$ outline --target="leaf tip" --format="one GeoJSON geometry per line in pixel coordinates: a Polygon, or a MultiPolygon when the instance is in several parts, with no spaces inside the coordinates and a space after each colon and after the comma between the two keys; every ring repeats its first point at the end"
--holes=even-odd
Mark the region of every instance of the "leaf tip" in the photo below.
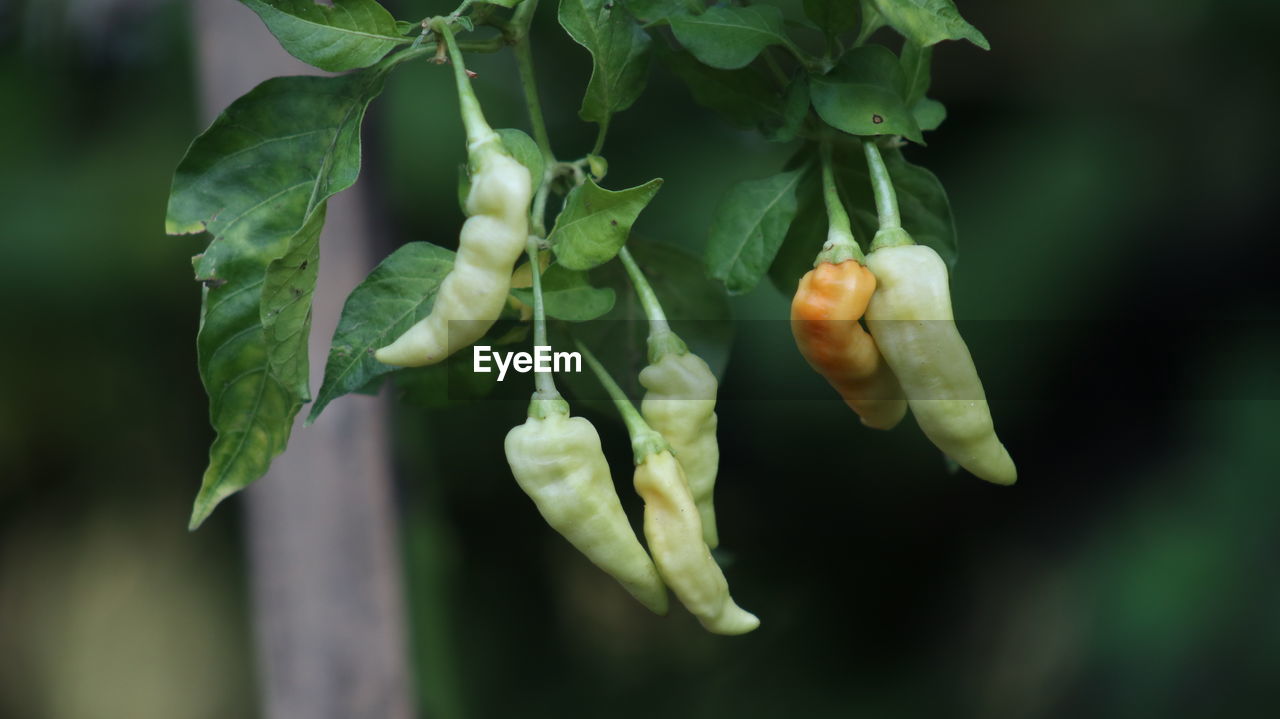
{"type": "Polygon", "coordinates": [[[188,222],[184,223],[177,220],[171,217],[167,217],[165,223],[165,233],[168,235],[185,235],[201,233],[207,231],[207,223],[203,221],[188,222]]]}

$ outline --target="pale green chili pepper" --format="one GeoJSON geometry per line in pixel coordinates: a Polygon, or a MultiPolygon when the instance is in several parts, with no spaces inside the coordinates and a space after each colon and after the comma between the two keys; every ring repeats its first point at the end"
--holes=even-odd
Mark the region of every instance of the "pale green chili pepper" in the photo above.
{"type": "Polygon", "coordinates": [[[465,205],[468,218],[460,231],[459,246],[454,265],[441,284],[429,316],[416,323],[391,344],[376,351],[375,358],[384,363],[401,366],[419,366],[437,363],[480,338],[496,322],[508,298],[513,265],[523,250],[528,237],[528,217],[532,196],[530,172],[507,152],[498,134],[489,126],[482,113],[450,30],[444,22],[436,27],[447,43],[454,67],[463,120],[467,133],[471,186],[465,205]]]}
{"type": "Polygon", "coordinates": [[[916,244],[900,224],[894,192],[888,173],[873,140],[864,143],[882,224],[874,239],[866,263],[878,281],[865,314],[867,324],[883,355],[904,388],[912,412],[925,435],[950,458],[978,477],[997,484],[1013,484],[1017,477],[1016,466],[995,433],[988,402],[969,351],[955,326],[950,298],[948,273],[944,262],[932,248],[916,244]]]}
{"type": "Polygon", "coordinates": [[[628,428],[636,464],[634,486],[645,502],[644,533],[659,573],[681,602],[709,632],[727,635],[745,634],[759,626],[759,619],[739,607],[731,597],[727,581],[704,540],[701,520],[680,464],[673,455],[666,440],[649,426],[595,357],[580,343],[579,350],[614,400],[628,428]]]}
{"type": "Polygon", "coordinates": [[[664,312],[652,288],[627,248],[623,247],[618,253],[646,312],[650,328],[648,339],[649,363],[639,374],[640,384],[648,390],[640,405],[644,420],[667,441],[681,466],[702,522],[703,537],[709,547],[715,548],[719,543],[713,496],[719,465],[720,454],[716,435],[718,420],[715,409],[719,383],[706,362],[688,350],[687,346],[670,328],[664,312]]]}

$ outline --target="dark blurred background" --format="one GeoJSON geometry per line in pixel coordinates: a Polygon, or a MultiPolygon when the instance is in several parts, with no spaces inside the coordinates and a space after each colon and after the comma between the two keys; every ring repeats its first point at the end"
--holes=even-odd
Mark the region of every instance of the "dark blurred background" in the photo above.
{"type": "MultiPolygon", "coordinates": [[[[888,435],[864,431],[840,402],[727,401],[721,405],[720,555],[737,599],[764,622],[746,638],[710,637],[682,610],[653,618],[549,531],[511,479],[499,446],[523,407],[486,402],[440,410],[396,409],[396,469],[419,703],[427,716],[926,717],[1272,716],[1280,671],[1279,405],[1274,175],[1280,4],[1266,0],[1081,3],[961,1],[961,11],[991,39],[990,54],[955,42],[937,48],[933,95],[948,104],[949,120],[909,158],[934,170],[949,190],[962,242],[953,288],[958,315],[982,322],[973,353],[992,386],[995,420],[1021,471],[1011,490],[946,472],[938,455],[911,423],[888,435]],[[1116,341],[1141,326],[1154,344],[1116,341]]],[[[0,366],[0,716],[27,719],[246,717],[259,714],[239,498],[193,535],[184,526],[212,438],[193,353],[200,295],[188,265],[201,240],[162,234],[170,173],[200,126],[188,4],[166,0],[0,0],[0,366]]],[[[789,150],[730,129],[657,65],[645,96],[615,120],[606,152],[615,189],[661,175],[667,182],[636,230],[699,251],[719,195],[736,180],[776,172],[789,150]]],[[[371,194],[382,254],[402,242],[441,233],[431,223],[458,216],[454,186],[462,142],[447,73],[422,62],[400,69],[370,113],[362,184],[371,194]]],[[[816,382],[786,335],[785,316],[788,299],[767,284],[732,303],[739,324],[723,391],[816,382]]],[[[552,137],[563,158],[587,152],[595,131],[575,117],[590,65],[544,5],[533,36],[552,137]]],[[[510,54],[475,59],[482,101],[495,126],[526,126],[510,54]]],[[[622,425],[594,413],[629,511],[629,451],[622,425]]],[[[404,19],[447,11],[453,5],[405,0],[385,3],[404,19]]]]}

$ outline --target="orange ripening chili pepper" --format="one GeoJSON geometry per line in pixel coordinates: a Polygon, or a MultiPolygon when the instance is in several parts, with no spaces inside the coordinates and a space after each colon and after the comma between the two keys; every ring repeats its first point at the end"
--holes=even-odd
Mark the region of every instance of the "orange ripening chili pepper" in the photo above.
{"type": "Polygon", "coordinates": [[[820,262],[802,278],[792,302],[791,315],[792,332],[800,352],[813,369],[824,377],[868,427],[891,430],[904,417],[907,407],[905,396],[896,377],[883,359],[873,338],[859,323],[876,288],[876,279],[870,270],[856,260],[851,259],[838,263],[820,262]]]}

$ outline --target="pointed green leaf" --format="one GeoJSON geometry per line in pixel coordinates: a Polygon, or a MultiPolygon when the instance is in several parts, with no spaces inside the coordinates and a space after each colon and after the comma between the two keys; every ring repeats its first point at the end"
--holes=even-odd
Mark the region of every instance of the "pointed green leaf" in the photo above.
{"type": "Polygon", "coordinates": [[[683,15],[670,18],[670,24],[676,39],[702,63],[720,69],[737,69],[750,64],[766,47],[787,42],[781,10],[771,5],[752,5],[745,7],[713,7],[700,15],[683,15]]]}
{"type": "Polygon", "coordinates": [[[410,42],[392,16],[375,0],[334,0],[332,7],[316,3],[312,0],[239,0],[257,13],[285,50],[298,59],[321,69],[334,72],[367,67],[377,62],[398,45],[410,42]]]}
{"type": "Polygon", "coordinates": [[[706,263],[711,277],[722,280],[731,294],[739,294],[753,289],[768,269],[784,239],[797,210],[796,189],[804,171],[798,169],[780,173],[764,179],[740,182],[732,188],[717,208],[706,249],[706,263]]]}
{"type": "Polygon", "coordinates": [[[440,284],[453,266],[454,253],[426,242],[411,242],[399,248],[380,263],[348,296],[333,337],[322,384],[307,420],[308,425],[313,422],[330,402],[345,394],[359,391],[378,378],[397,369],[374,359],[372,352],[394,340],[415,323],[429,314],[440,284]]]}
{"type": "Polygon", "coordinates": [[[903,97],[908,83],[896,56],[886,48],[878,45],[868,45],[848,52],[835,69],[827,75],[812,77],[810,92],[815,110],[824,121],[836,128],[852,134],[866,136],[889,134],[900,135],[920,144],[924,144],[918,125],[903,97]]]}
{"type": "Polygon", "coordinates": [[[217,434],[191,524],[198,527],[218,502],[263,475],[272,458],[285,448],[296,410],[308,398],[306,344],[316,267],[316,242],[324,222],[324,200],[355,182],[360,162],[359,127],[368,103],[382,90],[382,72],[364,71],[340,77],[287,77],[268,80],[229,106],[191,146],[175,173],[166,220],[169,234],[209,231],[214,238],[194,263],[197,278],[205,284],[201,326],[197,342],[201,377],[210,396],[211,420],[217,434]]]}
{"type": "Polygon", "coordinates": [[[572,38],[592,54],[593,70],[579,114],[585,120],[602,124],[608,122],[610,116],[631,106],[643,91],[648,69],[650,38],[616,0],[561,0],[557,19],[572,38]]]}
{"type": "Polygon", "coordinates": [[[874,4],[887,23],[904,36],[922,46],[927,47],[944,40],[966,40],[985,50],[989,50],[990,46],[985,36],[961,16],[952,0],[874,0],[874,4]]]}
{"type": "MultiPolygon", "coordinates": [[[[544,272],[541,279],[545,312],[548,317],[574,322],[583,322],[598,318],[611,310],[616,300],[616,292],[611,288],[597,288],[590,285],[584,272],[567,269],[563,265],[554,264],[544,272]]],[[[531,307],[534,300],[532,288],[512,289],[512,294],[531,307]]]]}
{"type": "Polygon", "coordinates": [[[653,198],[664,180],[657,178],[639,186],[615,192],[601,188],[589,179],[571,191],[548,239],[559,263],[572,270],[586,270],[601,264],[614,257],[625,242],[637,217],[653,198]]]}

